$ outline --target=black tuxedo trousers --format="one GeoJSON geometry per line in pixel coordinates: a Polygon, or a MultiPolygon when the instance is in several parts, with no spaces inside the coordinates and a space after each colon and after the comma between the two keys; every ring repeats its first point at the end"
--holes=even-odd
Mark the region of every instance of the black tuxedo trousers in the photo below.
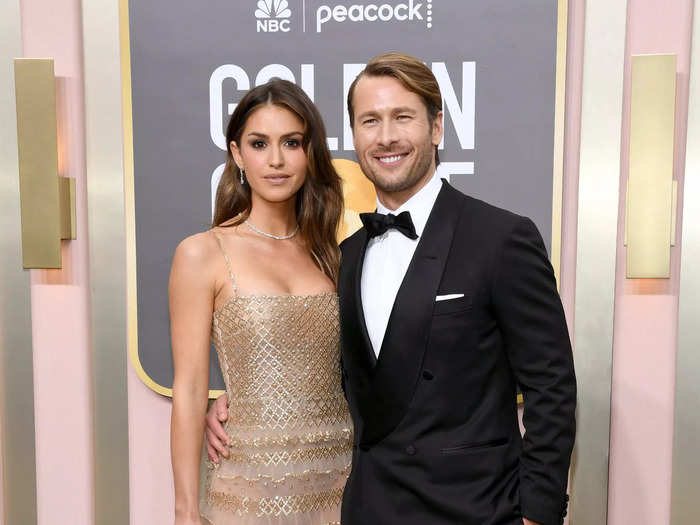
{"type": "Polygon", "coordinates": [[[524,517],[546,525],[560,524],[566,511],[568,470],[575,432],[576,385],[568,332],[553,273],[541,238],[532,221],[466,196],[444,182],[395,300],[379,356],[375,358],[365,324],[360,293],[360,280],[368,236],[363,228],[343,242],[339,284],[343,383],[356,431],[352,470],[345,489],[342,510],[342,525],[517,525],[524,517]],[[516,384],[523,393],[525,436],[521,438],[517,420],[516,384]],[[436,302],[436,295],[465,294],[460,298],[436,302]]]}

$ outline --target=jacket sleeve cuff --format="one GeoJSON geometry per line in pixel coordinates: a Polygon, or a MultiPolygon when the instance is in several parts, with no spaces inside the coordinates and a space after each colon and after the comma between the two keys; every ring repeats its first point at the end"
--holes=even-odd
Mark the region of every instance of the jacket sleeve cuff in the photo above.
{"type": "Polygon", "coordinates": [[[560,504],[550,501],[543,501],[536,497],[525,499],[521,496],[521,515],[525,518],[541,525],[561,525],[567,512],[569,497],[567,493],[560,504]]]}

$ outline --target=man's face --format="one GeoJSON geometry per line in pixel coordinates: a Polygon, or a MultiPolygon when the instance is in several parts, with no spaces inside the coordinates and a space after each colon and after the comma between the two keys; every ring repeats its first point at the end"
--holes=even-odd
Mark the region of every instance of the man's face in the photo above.
{"type": "Polygon", "coordinates": [[[385,76],[367,76],[361,78],[355,86],[353,102],[354,110],[354,145],[362,171],[374,184],[379,193],[398,193],[421,187],[423,182],[434,172],[434,151],[442,137],[442,113],[438,114],[433,123],[429,122],[427,108],[420,96],[408,90],[396,78],[385,76]]]}

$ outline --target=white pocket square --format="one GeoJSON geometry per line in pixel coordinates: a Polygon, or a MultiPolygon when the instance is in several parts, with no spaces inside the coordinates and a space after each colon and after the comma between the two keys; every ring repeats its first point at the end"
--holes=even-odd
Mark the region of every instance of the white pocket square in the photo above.
{"type": "Polygon", "coordinates": [[[442,301],[460,298],[464,297],[464,294],[449,294],[445,295],[440,295],[436,296],[435,301],[442,301]]]}

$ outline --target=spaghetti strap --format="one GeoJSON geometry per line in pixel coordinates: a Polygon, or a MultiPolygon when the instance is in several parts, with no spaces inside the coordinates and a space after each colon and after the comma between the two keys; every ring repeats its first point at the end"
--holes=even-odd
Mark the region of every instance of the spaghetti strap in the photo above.
{"type": "Polygon", "coordinates": [[[238,291],[237,286],[228,255],[223,245],[223,242],[219,234],[212,229],[211,232],[214,236],[221,251],[225,261],[230,280],[232,284],[235,294],[238,291]]]}

